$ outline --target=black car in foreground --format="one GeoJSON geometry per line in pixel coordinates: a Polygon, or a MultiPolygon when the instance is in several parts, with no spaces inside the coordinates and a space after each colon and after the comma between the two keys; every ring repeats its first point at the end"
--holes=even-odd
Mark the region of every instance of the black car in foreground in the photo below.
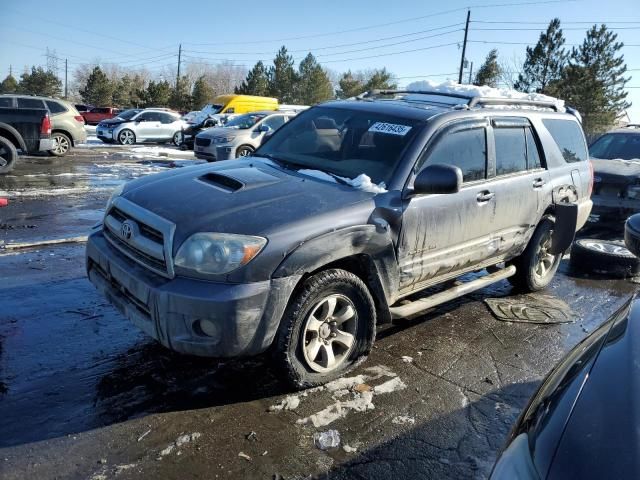
{"type": "Polygon", "coordinates": [[[569,479],[640,479],[640,299],[637,295],[567,355],[545,380],[524,411],[510,435],[507,445],[494,467],[490,480],[544,479],[548,480],[569,479]]]}

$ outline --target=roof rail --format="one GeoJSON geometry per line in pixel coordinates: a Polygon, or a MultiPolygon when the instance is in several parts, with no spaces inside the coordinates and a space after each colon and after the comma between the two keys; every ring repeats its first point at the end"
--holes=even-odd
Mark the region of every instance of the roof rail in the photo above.
{"type": "Polygon", "coordinates": [[[390,89],[386,90],[380,89],[374,89],[358,96],[357,99],[365,99],[381,95],[418,94],[456,98],[466,100],[465,104],[469,109],[477,106],[496,105],[530,106],[534,107],[547,108],[559,111],[558,105],[552,101],[544,101],[520,99],[485,97],[466,95],[461,93],[432,91],[424,90],[396,90],[390,89]]]}
{"type": "Polygon", "coordinates": [[[479,97],[474,97],[468,102],[469,109],[479,105],[518,105],[539,107],[552,109],[556,111],[559,111],[558,105],[554,102],[550,101],[543,101],[519,99],[503,98],[479,97]]]}

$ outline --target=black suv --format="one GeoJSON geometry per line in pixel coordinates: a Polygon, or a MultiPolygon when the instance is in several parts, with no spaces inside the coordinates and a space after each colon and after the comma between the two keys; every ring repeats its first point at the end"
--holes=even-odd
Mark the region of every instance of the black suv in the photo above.
{"type": "Polygon", "coordinates": [[[306,110],[276,132],[252,157],[180,169],[135,180],[113,195],[106,208],[103,227],[90,236],[87,246],[88,277],[131,321],[167,347],[184,353],[222,357],[252,355],[270,349],[285,378],[297,388],[321,384],[344,374],[365,358],[374,343],[376,324],[414,316],[435,305],[503,279],[531,292],[546,287],[555,273],[563,253],[589,215],[592,178],[584,135],[577,119],[554,104],[436,93],[384,91],[356,100],[329,102],[306,110]],[[488,272],[468,282],[415,301],[407,301],[408,295],[485,268],[488,272]]]}

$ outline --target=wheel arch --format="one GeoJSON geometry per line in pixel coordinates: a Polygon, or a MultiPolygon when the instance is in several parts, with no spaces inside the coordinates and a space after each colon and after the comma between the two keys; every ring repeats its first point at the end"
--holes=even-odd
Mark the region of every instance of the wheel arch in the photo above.
{"type": "Polygon", "coordinates": [[[298,275],[300,278],[291,295],[292,299],[306,279],[320,271],[336,268],[348,271],[359,277],[367,286],[374,300],[379,324],[391,322],[389,307],[396,299],[398,288],[397,260],[389,231],[380,232],[374,225],[363,225],[334,231],[302,243],[285,257],[273,274],[274,278],[298,275]]]}
{"type": "Polygon", "coordinates": [[[18,149],[22,150],[23,152],[27,152],[27,147],[25,142],[21,134],[12,126],[6,123],[0,122],[0,135],[8,140],[18,149]]]}
{"type": "Polygon", "coordinates": [[[52,135],[56,133],[60,133],[65,135],[70,141],[72,147],[75,147],[75,142],[73,136],[66,130],[59,128],[54,128],[56,129],[52,129],[52,135]]]}

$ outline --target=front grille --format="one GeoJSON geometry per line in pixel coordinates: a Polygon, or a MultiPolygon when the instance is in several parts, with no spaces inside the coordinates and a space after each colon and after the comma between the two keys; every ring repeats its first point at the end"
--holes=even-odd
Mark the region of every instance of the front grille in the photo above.
{"type": "Polygon", "coordinates": [[[170,249],[173,232],[171,223],[140,207],[122,198],[118,198],[105,217],[103,230],[105,237],[112,246],[128,257],[145,267],[163,276],[173,278],[173,266],[168,263],[166,252],[170,249]]]}
{"type": "Polygon", "coordinates": [[[211,144],[211,140],[210,138],[196,137],[195,142],[196,145],[205,147],[210,145],[211,144]]]}

